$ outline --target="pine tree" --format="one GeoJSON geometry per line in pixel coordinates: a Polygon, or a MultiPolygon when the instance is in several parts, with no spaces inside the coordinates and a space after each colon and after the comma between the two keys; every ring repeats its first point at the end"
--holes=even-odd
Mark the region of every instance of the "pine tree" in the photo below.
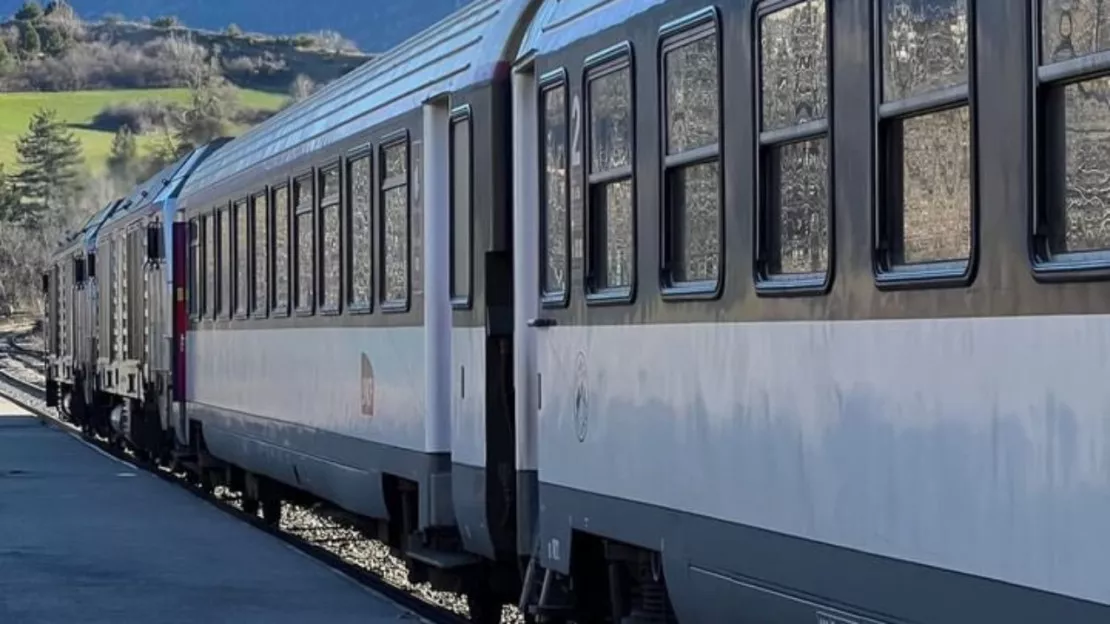
{"type": "Polygon", "coordinates": [[[5,41],[0,40],[0,77],[11,71],[15,66],[15,61],[5,41]]]}
{"type": "Polygon", "coordinates": [[[43,10],[40,4],[34,0],[27,0],[15,14],[15,19],[22,21],[35,21],[43,16],[43,10]]]}
{"type": "Polygon", "coordinates": [[[72,6],[65,0],[51,0],[46,6],[44,12],[44,16],[60,16],[71,17],[76,15],[76,13],[72,6]]]}
{"type": "Polygon", "coordinates": [[[114,138],[107,164],[110,174],[119,180],[130,184],[137,181],[136,177],[138,161],[138,152],[136,140],[134,135],[128,126],[124,125],[120,127],[114,138]]]}
{"type": "Polygon", "coordinates": [[[29,24],[23,24],[21,27],[21,39],[20,43],[21,51],[27,56],[34,56],[41,52],[41,42],[37,31],[35,27],[29,24]]]}
{"type": "Polygon", "coordinates": [[[0,164],[0,223],[12,221],[17,211],[19,202],[18,198],[18,194],[14,186],[14,181],[11,176],[7,174],[2,164],[0,164]]]}
{"type": "Polygon", "coordinates": [[[77,191],[83,158],[81,144],[57,117],[55,110],[41,109],[33,115],[27,132],[18,139],[16,146],[21,169],[15,187],[22,200],[16,212],[15,219],[30,224],[37,224],[61,210],[63,203],[73,198],[77,191]]]}
{"type": "Polygon", "coordinates": [[[54,57],[58,57],[64,54],[69,47],[69,43],[61,29],[55,26],[47,26],[42,29],[43,34],[41,38],[42,46],[42,50],[47,54],[54,57]]]}

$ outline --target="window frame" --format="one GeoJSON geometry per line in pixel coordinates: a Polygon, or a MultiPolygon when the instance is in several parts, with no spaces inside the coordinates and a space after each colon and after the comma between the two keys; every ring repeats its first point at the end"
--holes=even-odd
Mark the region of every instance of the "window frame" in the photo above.
{"type": "Polygon", "coordinates": [[[189,234],[189,270],[190,274],[189,285],[190,289],[189,298],[189,317],[191,321],[198,322],[203,312],[202,284],[203,272],[200,268],[204,260],[202,245],[203,235],[200,216],[194,216],[188,220],[189,234]]]}
{"type": "Polygon", "coordinates": [[[250,227],[250,266],[249,270],[250,316],[255,319],[265,319],[269,317],[273,274],[272,265],[273,244],[272,223],[273,219],[270,204],[271,199],[269,185],[249,196],[250,227]],[[257,281],[259,268],[257,264],[257,246],[260,244],[257,238],[257,222],[258,200],[261,196],[266,198],[266,211],[263,216],[266,226],[266,235],[265,240],[260,242],[266,247],[266,265],[260,269],[266,274],[265,300],[261,302],[257,301],[257,281]]]}
{"type": "Polygon", "coordinates": [[[539,187],[539,242],[540,256],[538,281],[542,308],[546,309],[565,308],[569,306],[573,281],[571,246],[572,241],[571,226],[571,178],[572,174],[571,133],[571,93],[568,73],[564,66],[541,75],[537,83],[537,135],[539,150],[537,183],[539,187]],[[561,290],[548,289],[547,278],[548,248],[547,239],[548,211],[548,193],[546,181],[546,114],[545,99],[547,92],[563,88],[564,153],[566,174],[564,181],[563,192],[565,205],[564,226],[564,264],[566,268],[565,283],[561,290]]]}
{"type": "Polygon", "coordinates": [[[660,27],[657,36],[657,59],[659,94],[659,254],[659,283],[661,298],[667,302],[716,299],[722,295],[725,281],[726,264],[725,223],[727,213],[725,189],[723,68],[722,37],[719,9],[715,6],[709,6],[667,23],[660,27]],[[674,232],[675,210],[670,201],[670,173],[711,162],[718,163],[718,272],[715,280],[677,281],[673,279],[674,232]],[[706,38],[712,38],[716,45],[716,77],[718,116],[716,144],[691,149],[671,155],[667,151],[668,131],[667,78],[666,61],[667,55],[706,38]]]}
{"type": "Polygon", "coordinates": [[[834,281],[836,260],[835,189],[833,124],[833,83],[834,79],[832,5],[835,0],[818,0],[825,2],[826,68],[826,109],[823,119],[763,131],[763,85],[762,26],[764,18],[781,10],[800,4],[808,0],[763,0],[756,8],[753,35],[755,142],[754,162],[755,168],[754,182],[756,202],[753,212],[753,262],[752,273],[754,289],[759,297],[788,297],[825,296],[830,292],[834,281]],[[827,223],[826,249],[828,261],[823,273],[790,274],[772,273],[768,270],[771,259],[771,228],[775,225],[770,213],[772,194],[778,191],[772,182],[777,170],[772,161],[771,153],[777,149],[823,139],[827,150],[825,215],[827,223]]]}
{"type": "Polygon", "coordinates": [[[378,285],[377,293],[379,310],[386,314],[406,314],[410,309],[412,297],[412,199],[412,152],[411,137],[407,127],[382,136],[378,144],[377,152],[376,185],[375,217],[379,225],[376,229],[377,257],[377,265],[376,269],[378,285]],[[386,151],[399,145],[403,145],[405,149],[405,170],[404,181],[406,201],[406,293],[403,301],[390,301],[386,299],[387,264],[385,258],[386,212],[385,193],[400,186],[399,182],[385,179],[386,151]]]}
{"type": "Polygon", "coordinates": [[[344,287],[345,275],[344,266],[345,245],[344,204],[346,196],[344,189],[346,182],[344,172],[344,160],[340,157],[336,157],[315,168],[315,187],[314,198],[316,217],[314,242],[315,268],[315,304],[320,315],[325,316],[334,316],[342,314],[346,292],[344,287]],[[325,305],[325,291],[326,255],[324,217],[324,208],[335,208],[339,222],[339,230],[336,242],[339,246],[339,269],[338,282],[334,285],[338,290],[335,306],[325,305]],[[335,193],[326,197],[319,196],[323,176],[333,170],[337,173],[337,189],[335,193]]]}
{"type": "Polygon", "coordinates": [[[291,178],[281,178],[268,185],[267,190],[269,197],[268,235],[271,255],[268,260],[271,276],[268,286],[269,301],[268,305],[270,318],[289,318],[292,313],[292,289],[293,285],[292,272],[294,263],[291,253],[292,217],[292,190],[293,184],[291,178]],[[277,209],[276,194],[284,189],[286,193],[286,265],[285,270],[286,296],[284,301],[278,301],[277,278],[277,253],[278,249],[277,232],[277,209]]]}
{"type": "Polygon", "coordinates": [[[216,253],[217,278],[216,283],[218,294],[217,298],[215,320],[230,321],[233,317],[233,265],[223,252],[223,243],[226,238],[228,242],[228,255],[234,258],[234,250],[233,241],[228,235],[234,231],[231,202],[227,202],[214,208],[213,213],[216,217],[217,222],[216,239],[217,248],[216,253]],[[224,296],[224,290],[225,282],[227,282],[227,297],[224,296]],[[224,224],[224,217],[227,213],[227,228],[224,224]]]}
{"type": "MultiPolygon", "coordinates": [[[[582,92],[583,159],[582,166],[583,192],[584,292],[587,306],[614,305],[632,305],[635,301],[639,276],[638,191],[636,171],[639,161],[636,156],[637,138],[636,90],[638,83],[636,79],[636,66],[631,42],[626,40],[588,56],[583,63],[582,76],[582,92]],[[631,190],[631,225],[632,231],[630,284],[626,287],[597,287],[594,231],[596,223],[592,198],[594,186],[618,183],[629,179],[631,190]],[[599,173],[592,173],[591,83],[599,79],[627,69],[629,78],[630,162],[628,166],[599,173]]],[[[568,215],[572,208],[568,202],[568,215]]],[[[568,144],[568,152],[574,148],[568,144]]]]}
{"type": "Polygon", "coordinates": [[[1064,110],[1056,111],[1049,101],[1053,95],[1069,86],[1103,78],[1110,79],[1110,48],[1062,61],[1044,63],[1043,46],[1044,9],[1049,0],[1032,0],[1031,101],[1031,161],[1033,165],[1032,188],[1027,241],[1033,277],[1038,281],[1048,283],[1083,281],[1101,281],[1110,279],[1110,248],[1068,252],[1053,252],[1052,239],[1064,220],[1066,205],[1055,206],[1048,196],[1052,188],[1049,169],[1054,160],[1049,152],[1054,144],[1066,147],[1066,136],[1050,136],[1050,124],[1061,121],[1052,114],[1064,115],[1064,110]]]}
{"type": "Polygon", "coordinates": [[[962,85],[943,87],[889,102],[883,102],[885,49],[883,0],[874,0],[872,4],[872,86],[873,176],[874,184],[871,240],[874,281],[877,288],[885,290],[967,287],[975,280],[980,256],[979,224],[980,218],[977,84],[978,80],[977,62],[976,17],[978,0],[966,0],[967,14],[967,80],[962,85]],[[942,261],[908,265],[894,263],[893,255],[902,243],[892,231],[893,224],[901,221],[903,215],[891,216],[896,209],[904,215],[904,206],[893,198],[902,194],[902,188],[895,189],[890,186],[890,179],[900,180],[904,162],[900,133],[891,131],[892,125],[904,120],[958,109],[967,106],[969,122],[969,249],[966,261],[942,261]],[[897,157],[892,157],[896,143],[899,147],[897,157]]]}
{"type": "Polygon", "coordinates": [[[205,288],[204,309],[201,315],[204,319],[215,320],[218,314],[219,280],[219,259],[218,254],[219,250],[218,227],[218,211],[211,209],[207,209],[199,215],[204,224],[202,230],[204,237],[203,249],[205,250],[204,263],[205,288]],[[209,276],[208,265],[208,238],[209,230],[211,230],[212,238],[212,248],[210,252],[212,256],[212,274],[209,276]]]}
{"type": "Polygon", "coordinates": [[[317,209],[315,169],[311,167],[291,177],[289,189],[289,215],[291,222],[289,233],[292,269],[290,275],[292,286],[290,290],[290,308],[295,315],[301,317],[315,316],[317,308],[316,304],[317,292],[316,275],[317,269],[316,264],[319,211],[317,209]],[[300,237],[299,218],[306,213],[310,215],[310,221],[314,230],[310,239],[313,246],[308,255],[314,266],[310,272],[313,280],[312,288],[307,305],[298,305],[300,286],[300,258],[299,243],[300,237]],[[299,186],[306,178],[311,186],[312,200],[307,207],[300,206],[297,202],[299,186]]]}
{"type": "Polygon", "coordinates": [[[456,310],[471,309],[473,302],[474,274],[474,184],[475,180],[474,155],[474,120],[470,104],[464,103],[451,109],[448,125],[448,174],[449,212],[448,216],[450,225],[449,236],[449,296],[452,308],[456,310]],[[455,126],[462,123],[468,124],[467,166],[468,184],[466,215],[468,226],[468,247],[466,256],[467,270],[467,283],[465,287],[465,294],[461,296],[456,294],[455,273],[456,242],[455,231],[455,126]]]}
{"type": "Polygon", "coordinates": [[[342,204],[343,234],[345,243],[342,256],[345,312],[352,315],[373,314],[376,290],[376,269],[375,265],[377,249],[376,238],[376,202],[375,147],[369,142],[348,151],[343,159],[344,173],[342,187],[345,194],[342,204]],[[368,302],[353,302],[355,273],[354,266],[353,214],[354,210],[352,186],[355,178],[351,171],[352,165],[365,158],[369,165],[369,185],[370,201],[369,238],[371,263],[370,270],[370,286],[368,302]]]}
{"type": "Polygon", "coordinates": [[[250,319],[251,279],[251,260],[250,256],[252,223],[250,219],[252,212],[250,206],[250,196],[243,196],[230,202],[231,220],[231,229],[234,235],[232,239],[231,255],[233,260],[231,300],[233,304],[231,308],[231,318],[238,321],[250,319]],[[240,232],[239,208],[242,204],[247,226],[247,237],[244,243],[247,258],[240,258],[239,240],[240,232]],[[247,283],[245,287],[240,284],[238,269],[240,262],[245,260],[246,263],[244,267],[243,274],[247,283]],[[243,312],[238,311],[241,288],[247,299],[243,302],[243,312]]]}
{"type": "MultiPolygon", "coordinates": [[[[197,212],[195,218],[197,225],[199,262],[200,269],[198,277],[199,305],[194,319],[199,322],[204,319],[207,312],[207,275],[206,256],[207,250],[206,227],[207,221],[205,212],[197,212]]],[[[91,280],[95,278],[94,258],[90,257],[86,261],[86,270],[91,280]]]]}

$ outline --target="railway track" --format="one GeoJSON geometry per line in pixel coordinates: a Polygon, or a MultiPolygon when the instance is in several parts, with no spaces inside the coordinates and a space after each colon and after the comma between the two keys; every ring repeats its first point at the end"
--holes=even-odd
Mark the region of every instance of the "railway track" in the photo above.
{"type": "MultiPolygon", "coordinates": [[[[392,557],[382,552],[377,553],[378,562],[353,561],[350,553],[360,546],[370,547],[373,541],[361,536],[358,530],[312,510],[288,504],[283,505],[282,522],[277,526],[268,524],[256,515],[248,514],[241,509],[238,494],[220,486],[211,492],[191,482],[185,477],[153,463],[141,461],[131,453],[101,438],[91,438],[82,434],[79,428],[52,413],[45,405],[45,388],[0,368],[0,395],[30,412],[46,424],[59,429],[106,453],[122,460],[163,480],[181,487],[225,512],[281,540],[287,544],[344,574],[415,615],[419,620],[431,624],[462,624],[470,620],[461,613],[465,610],[465,598],[457,596],[454,604],[444,605],[443,592],[432,592],[410,584],[406,587],[404,564],[397,561],[379,561],[392,557]]],[[[13,336],[4,343],[8,349],[0,354],[0,359],[12,357],[13,336]]],[[[502,622],[513,622],[518,619],[507,612],[502,622]]],[[[25,352],[24,357],[36,357],[25,352]]]]}

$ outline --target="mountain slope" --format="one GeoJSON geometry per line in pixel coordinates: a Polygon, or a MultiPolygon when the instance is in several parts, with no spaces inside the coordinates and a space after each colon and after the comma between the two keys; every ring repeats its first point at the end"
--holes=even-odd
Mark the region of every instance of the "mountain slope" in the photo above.
{"type": "MultiPolygon", "coordinates": [[[[222,0],[218,2],[210,0],[70,0],[70,4],[85,20],[96,20],[107,14],[119,14],[129,19],[138,19],[144,17],[177,16],[187,27],[221,30],[233,22],[246,31],[278,35],[289,35],[322,30],[333,30],[354,41],[366,52],[383,52],[441,19],[472,0],[222,0]]],[[[0,16],[9,17],[23,4],[23,0],[0,0],[0,16]]]]}

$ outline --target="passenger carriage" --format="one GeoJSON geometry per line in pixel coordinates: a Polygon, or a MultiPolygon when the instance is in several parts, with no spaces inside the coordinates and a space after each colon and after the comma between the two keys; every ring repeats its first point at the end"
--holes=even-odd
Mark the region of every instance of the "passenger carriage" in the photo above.
{"type": "Polygon", "coordinates": [[[1110,590],[1097,566],[1107,555],[1106,391],[1106,260],[1110,112],[1105,79],[1110,63],[1095,2],[951,0],[809,0],[754,2],[547,0],[530,26],[515,68],[516,184],[518,331],[517,417],[525,419],[522,464],[537,472],[539,506],[538,556],[543,566],[574,580],[574,591],[548,585],[554,607],[570,602],[602,622],[615,601],[647,618],[672,613],[682,622],[856,622],[1105,621],[1110,590]]]}
{"type": "Polygon", "coordinates": [[[498,605],[520,596],[515,524],[514,422],[512,418],[512,302],[508,70],[531,4],[521,0],[480,0],[232,141],[189,178],[179,203],[193,240],[185,397],[187,417],[194,424],[198,462],[230,465],[233,480],[242,480],[252,507],[260,503],[276,514],[278,499],[308,495],[325,499],[377,526],[383,538],[411,563],[414,577],[451,583],[480,578],[476,570],[506,559],[506,580],[493,590],[498,605]]]}

